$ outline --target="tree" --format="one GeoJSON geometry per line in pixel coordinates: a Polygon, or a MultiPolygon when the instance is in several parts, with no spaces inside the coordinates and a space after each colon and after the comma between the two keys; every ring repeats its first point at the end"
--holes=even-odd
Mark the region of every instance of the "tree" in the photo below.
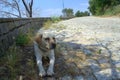
{"type": "Polygon", "coordinates": [[[75,14],[76,17],[89,16],[91,14],[87,11],[83,12],[81,12],[78,10],[75,14]]]}
{"type": "Polygon", "coordinates": [[[90,12],[94,15],[103,15],[107,9],[108,9],[119,4],[120,4],[120,0],[89,0],[89,5],[90,5],[88,9],[89,9],[90,12]]]}
{"type": "Polygon", "coordinates": [[[75,14],[76,17],[80,17],[81,16],[80,13],[81,15],[80,11],[77,11],[75,14]]]}
{"type": "Polygon", "coordinates": [[[18,4],[20,0],[11,0],[13,1],[5,0],[0,0],[0,3],[2,7],[0,10],[1,14],[5,14],[3,15],[10,17],[12,16],[21,18],[22,17],[21,14],[20,8],[19,4],[18,4]],[[14,11],[17,13],[15,13],[11,12],[14,11]],[[7,8],[7,9],[6,10],[6,8],[7,8]],[[12,10],[13,11],[11,11],[11,10],[12,10]]]}
{"type": "Polygon", "coordinates": [[[74,16],[73,13],[74,15],[73,9],[67,8],[69,9],[66,8],[62,10],[63,16],[64,17],[73,17],[74,16]]]}
{"type": "Polygon", "coordinates": [[[32,8],[33,10],[33,0],[0,0],[0,17],[15,17],[19,18],[24,17],[32,17],[33,12],[32,8]],[[23,8],[24,7],[26,8],[23,8]]]}
{"type": "Polygon", "coordinates": [[[84,14],[84,16],[90,16],[90,13],[87,11],[85,11],[84,14]]]}
{"type": "Polygon", "coordinates": [[[32,12],[33,0],[29,0],[31,1],[27,4],[25,1],[26,0],[22,0],[23,3],[28,14],[28,17],[32,17],[32,12]]]}

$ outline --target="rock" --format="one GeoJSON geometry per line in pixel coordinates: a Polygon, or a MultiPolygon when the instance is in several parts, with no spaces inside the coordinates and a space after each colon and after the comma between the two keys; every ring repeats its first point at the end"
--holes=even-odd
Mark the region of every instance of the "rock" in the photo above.
{"type": "Polygon", "coordinates": [[[62,76],[61,80],[72,80],[72,77],[71,76],[67,76],[67,75],[63,77],[62,76]]]}
{"type": "Polygon", "coordinates": [[[84,79],[87,80],[96,80],[96,78],[92,76],[88,76],[84,79]]]}
{"type": "Polygon", "coordinates": [[[101,70],[99,66],[95,60],[89,59],[88,60],[89,66],[90,66],[93,71],[93,72],[97,72],[101,70]]]}
{"type": "Polygon", "coordinates": [[[109,63],[109,59],[107,58],[102,58],[98,60],[99,64],[105,63],[109,63]]]}
{"type": "Polygon", "coordinates": [[[95,72],[100,71],[100,68],[98,64],[91,64],[91,66],[90,66],[94,73],[95,72]]]}
{"type": "Polygon", "coordinates": [[[77,76],[72,80],[84,80],[83,76],[77,76]]]}
{"type": "Polygon", "coordinates": [[[103,63],[101,64],[100,65],[101,69],[111,68],[109,67],[111,67],[109,63],[103,63]]]}
{"type": "Polygon", "coordinates": [[[113,63],[112,61],[113,65],[117,66],[115,67],[120,67],[120,61],[113,61],[113,63]]]}
{"type": "Polygon", "coordinates": [[[120,74],[119,76],[117,71],[117,73],[110,69],[106,69],[95,73],[94,74],[97,79],[98,80],[117,80],[115,79],[119,80],[118,79],[120,76],[120,74]],[[115,75],[116,73],[117,75],[118,76],[115,75]]]}
{"type": "Polygon", "coordinates": [[[115,54],[117,55],[112,55],[112,60],[115,61],[120,61],[120,55],[115,54]]]}

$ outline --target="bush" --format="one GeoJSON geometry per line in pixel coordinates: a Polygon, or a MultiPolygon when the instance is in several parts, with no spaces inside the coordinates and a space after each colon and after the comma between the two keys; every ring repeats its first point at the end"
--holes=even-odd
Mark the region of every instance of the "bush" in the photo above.
{"type": "Polygon", "coordinates": [[[106,10],[104,15],[108,15],[112,16],[113,15],[119,15],[120,13],[120,5],[116,5],[118,6],[115,6],[106,10]]]}
{"type": "Polygon", "coordinates": [[[76,17],[89,16],[90,16],[90,13],[88,11],[82,12],[78,10],[75,14],[76,17]]]}
{"type": "Polygon", "coordinates": [[[20,33],[16,38],[16,45],[20,46],[24,46],[29,43],[30,39],[30,37],[26,34],[20,33]]]}
{"type": "Polygon", "coordinates": [[[59,22],[60,21],[60,17],[52,16],[54,17],[51,17],[53,23],[59,22]]]}
{"type": "Polygon", "coordinates": [[[45,29],[49,29],[51,27],[52,23],[52,21],[51,20],[47,20],[44,24],[45,25],[43,25],[45,29]]]}

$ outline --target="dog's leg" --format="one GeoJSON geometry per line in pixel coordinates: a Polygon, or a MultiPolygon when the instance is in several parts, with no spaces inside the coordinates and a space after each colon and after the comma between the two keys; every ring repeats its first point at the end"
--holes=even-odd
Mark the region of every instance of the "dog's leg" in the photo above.
{"type": "Polygon", "coordinates": [[[42,77],[46,75],[46,73],[43,67],[42,62],[42,55],[40,54],[41,52],[38,47],[37,44],[34,44],[34,47],[36,59],[39,70],[39,76],[41,76],[42,77]]]}
{"type": "Polygon", "coordinates": [[[50,61],[50,63],[49,67],[47,71],[47,75],[52,76],[54,73],[53,69],[54,71],[54,65],[55,59],[54,50],[51,50],[51,51],[48,57],[49,57],[50,61]]]}

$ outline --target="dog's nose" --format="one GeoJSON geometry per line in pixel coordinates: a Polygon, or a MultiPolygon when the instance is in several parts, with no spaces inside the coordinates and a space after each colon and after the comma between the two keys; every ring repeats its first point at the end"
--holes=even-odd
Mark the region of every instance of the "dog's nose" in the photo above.
{"type": "Polygon", "coordinates": [[[56,43],[51,43],[51,49],[55,49],[56,47],[56,43]]]}

